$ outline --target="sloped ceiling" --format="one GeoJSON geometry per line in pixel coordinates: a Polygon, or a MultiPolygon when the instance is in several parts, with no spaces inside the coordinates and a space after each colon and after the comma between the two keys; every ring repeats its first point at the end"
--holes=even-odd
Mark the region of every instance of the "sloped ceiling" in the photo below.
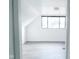
{"type": "Polygon", "coordinates": [[[63,14],[64,13],[65,14],[65,11],[66,9],[65,9],[66,8],[66,0],[19,0],[19,18],[21,20],[22,24],[26,24],[26,25],[33,21],[34,19],[37,18],[38,16],[40,16],[44,14],[45,15],[45,14],[49,14],[50,15],[50,14],[60,14],[60,13],[63,14]],[[55,7],[62,7],[60,8],[60,12],[59,11],[58,12],[54,10],[55,7]],[[64,12],[61,11],[63,10],[64,12]],[[63,9],[61,10],[61,9],[63,9]],[[63,8],[64,7],[64,8],[63,8]]]}

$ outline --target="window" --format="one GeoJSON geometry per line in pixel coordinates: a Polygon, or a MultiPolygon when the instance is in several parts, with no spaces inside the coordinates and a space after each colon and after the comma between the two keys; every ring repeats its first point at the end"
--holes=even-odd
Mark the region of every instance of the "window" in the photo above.
{"type": "Polygon", "coordinates": [[[42,28],[65,28],[65,24],[66,22],[65,15],[64,17],[60,16],[57,17],[56,15],[56,17],[52,16],[42,16],[42,28]]]}

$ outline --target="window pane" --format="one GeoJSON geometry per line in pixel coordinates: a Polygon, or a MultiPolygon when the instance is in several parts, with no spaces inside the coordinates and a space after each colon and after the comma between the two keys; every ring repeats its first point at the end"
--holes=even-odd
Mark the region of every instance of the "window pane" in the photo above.
{"type": "Polygon", "coordinates": [[[47,17],[42,17],[42,28],[47,28],[47,17]]]}
{"type": "Polygon", "coordinates": [[[65,28],[65,17],[60,17],[60,28],[65,28]]]}
{"type": "Polygon", "coordinates": [[[59,17],[48,17],[48,28],[59,28],[59,17]]]}

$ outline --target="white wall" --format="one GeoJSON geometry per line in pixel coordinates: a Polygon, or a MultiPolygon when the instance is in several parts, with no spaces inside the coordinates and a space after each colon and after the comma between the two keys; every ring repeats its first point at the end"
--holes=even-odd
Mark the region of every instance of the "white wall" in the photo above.
{"type": "Polygon", "coordinates": [[[34,20],[32,23],[27,26],[26,26],[25,31],[24,35],[25,33],[25,41],[65,41],[66,39],[66,29],[47,29],[41,28],[41,20],[40,16],[35,19],[34,20]]]}

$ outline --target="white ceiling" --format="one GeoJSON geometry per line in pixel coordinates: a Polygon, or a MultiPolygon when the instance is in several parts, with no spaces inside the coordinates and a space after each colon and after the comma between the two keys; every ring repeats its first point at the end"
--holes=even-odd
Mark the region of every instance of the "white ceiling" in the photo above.
{"type": "Polygon", "coordinates": [[[65,13],[66,9],[66,0],[19,0],[19,19],[23,22],[21,23],[26,23],[28,20],[28,22],[32,22],[36,17],[43,15],[61,15],[59,14],[63,15],[67,13],[65,13]],[[55,7],[58,7],[59,9],[59,11],[54,10],[55,7]]]}

